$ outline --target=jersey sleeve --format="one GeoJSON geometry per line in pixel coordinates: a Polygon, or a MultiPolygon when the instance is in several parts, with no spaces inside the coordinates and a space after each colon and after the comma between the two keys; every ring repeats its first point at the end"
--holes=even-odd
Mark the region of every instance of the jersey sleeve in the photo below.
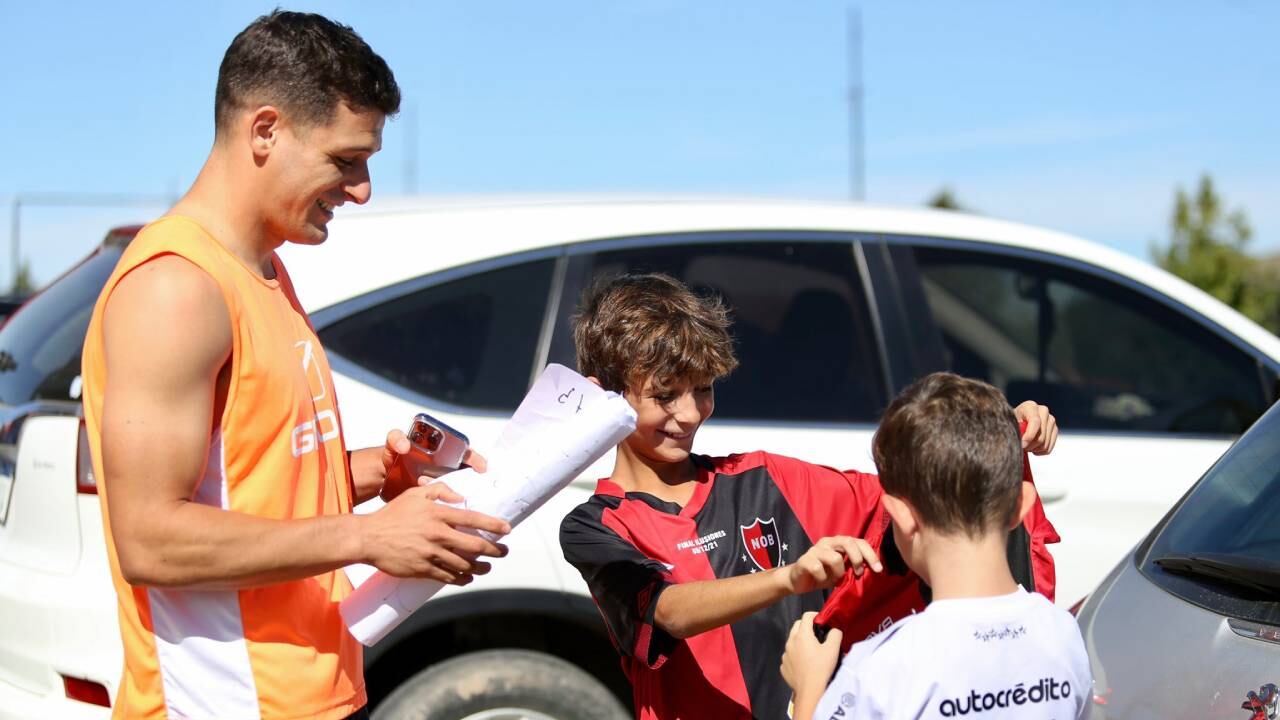
{"type": "MultiPolygon", "coordinates": [[[[1055,601],[1056,581],[1056,569],[1054,560],[1047,546],[1061,540],[1056,530],[1046,516],[1041,499],[1037,491],[1033,506],[1024,518],[1023,524],[1029,537],[1031,568],[1035,590],[1051,601],[1055,601]]],[[[1034,481],[1031,471],[1029,457],[1024,455],[1024,482],[1030,482],[1034,487],[1034,481]]]]}
{"type": "Polygon", "coordinates": [[[865,538],[879,511],[879,502],[883,493],[877,475],[855,471],[841,471],[779,455],[765,454],[765,460],[769,473],[800,521],[812,541],[831,535],[847,535],[865,538]]]}
{"type": "Polygon", "coordinates": [[[658,600],[662,592],[672,584],[670,575],[661,563],[646,556],[606,523],[605,509],[588,503],[575,509],[563,519],[560,530],[560,543],[565,559],[577,569],[584,579],[605,623],[613,643],[619,652],[656,669],[664,663],[678,641],[656,625],[654,619],[658,600]]]}

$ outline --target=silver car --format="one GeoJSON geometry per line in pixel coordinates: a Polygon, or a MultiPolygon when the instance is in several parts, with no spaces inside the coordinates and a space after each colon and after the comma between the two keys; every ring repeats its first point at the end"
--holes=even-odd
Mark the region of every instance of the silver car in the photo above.
{"type": "Polygon", "coordinates": [[[1086,601],[1078,616],[1090,656],[1095,683],[1091,718],[1222,718],[1260,720],[1277,718],[1280,689],[1280,405],[1273,406],[1238,440],[1086,601]]]}

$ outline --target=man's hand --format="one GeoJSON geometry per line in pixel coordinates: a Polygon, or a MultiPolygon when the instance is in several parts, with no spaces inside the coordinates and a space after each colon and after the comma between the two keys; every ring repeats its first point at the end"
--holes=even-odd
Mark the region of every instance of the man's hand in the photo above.
{"type": "Polygon", "coordinates": [[[820,643],[815,636],[813,624],[816,612],[807,612],[791,627],[781,664],[781,674],[795,694],[796,719],[808,720],[821,697],[836,667],[842,638],[842,632],[832,628],[824,641],[820,643]]]}
{"type": "Polygon", "coordinates": [[[855,575],[861,575],[865,564],[877,572],[882,570],[881,562],[872,548],[865,540],[846,536],[823,537],[793,564],[783,569],[784,582],[791,594],[802,594],[818,589],[830,588],[837,584],[844,574],[846,566],[852,566],[855,575]]]}
{"type": "Polygon", "coordinates": [[[467,528],[486,531],[498,535],[506,535],[511,529],[508,523],[481,513],[452,507],[444,504],[460,502],[464,499],[443,483],[435,483],[405,490],[385,507],[370,515],[356,516],[361,519],[361,540],[365,561],[392,576],[430,578],[447,584],[464,585],[470,582],[474,575],[487,573],[491,566],[477,557],[504,557],[508,551],[506,546],[459,530],[467,528]]]}
{"type": "Polygon", "coordinates": [[[1039,455],[1046,455],[1052,452],[1058,437],[1058,428],[1056,420],[1047,406],[1041,405],[1029,400],[1018,405],[1014,410],[1016,418],[1020,421],[1025,421],[1027,425],[1021,439],[1023,450],[1039,455]]]}
{"type": "MultiPolygon", "coordinates": [[[[383,477],[379,494],[384,501],[389,502],[405,491],[415,486],[432,484],[436,479],[427,476],[409,477],[405,471],[404,464],[400,462],[400,457],[409,453],[411,444],[404,432],[397,429],[389,432],[381,452],[381,466],[383,477]]],[[[469,466],[480,472],[487,471],[487,463],[485,457],[469,448],[463,458],[463,466],[469,466]]]]}

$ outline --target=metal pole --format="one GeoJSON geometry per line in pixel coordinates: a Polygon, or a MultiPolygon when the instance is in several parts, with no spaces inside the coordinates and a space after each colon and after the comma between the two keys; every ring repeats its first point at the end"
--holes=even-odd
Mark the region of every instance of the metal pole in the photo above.
{"type": "Polygon", "coordinates": [[[16,291],[19,277],[20,247],[20,229],[21,195],[15,195],[12,202],[11,213],[11,261],[12,283],[9,292],[12,293],[16,291]]]}
{"type": "Polygon", "coordinates": [[[11,292],[16,290],[21,261],[20,248],[21,211],[23,206],[70,207],[116,207],[172,205],[173,197],[166,195],[158,195],[114,193],[28,193],[24,195],[14,194],[11,207],[11,243],[12,283],[11,292]]]}
{"type": "Polygon", "coordinates": [[[851,196],[854,201],[865,200],[864,144],[862,65],[862,33],[860,12],[859,8],[850,8],[847,15],[848,23],[848,52],[850,89],[849,93],[850,171],[851,196]]]}

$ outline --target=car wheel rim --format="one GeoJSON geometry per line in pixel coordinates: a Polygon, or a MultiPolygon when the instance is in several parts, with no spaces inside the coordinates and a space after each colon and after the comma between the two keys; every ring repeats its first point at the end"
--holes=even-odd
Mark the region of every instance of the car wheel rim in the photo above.
{"type": "Polygon", "coordinates": [[[483,711],[466,716],[460,720],[557,720],[557,718],[537,711],[520,708],[497,708],[483,711]]]}

